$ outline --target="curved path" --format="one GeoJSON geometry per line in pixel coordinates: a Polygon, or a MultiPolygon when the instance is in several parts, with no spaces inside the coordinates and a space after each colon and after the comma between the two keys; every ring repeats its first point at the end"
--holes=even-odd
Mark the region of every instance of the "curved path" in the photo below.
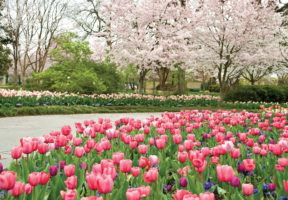
{"type": "MultiPolygon", "coordinates": [[[[123,117],[134,117],[132,118],[143,120],[151,115],[150,113],[118,113],[116,114],[91,114],[57,115],[52,115],[30,116],[16,117],[0,118],[0,154],[3,156],[1,161],[5,167],[3,168],[8,167],[9,163],[11,160],[10,153],[12,148],[16,145],[20,145],[20,138],[27,136],[34,137],[40,137],[45,134],[49,134],[49,132],[54,130],[56,131],[60,130],[63,125],[70,125],[75,132],[74,122],[82,122],[85,120],[98,120],[98,118],[110,118],[113,124],[115,120],[117,120],[123,117]]],[[[160,113],[153,113],[154,116],[160,116],[160,113]]]]}

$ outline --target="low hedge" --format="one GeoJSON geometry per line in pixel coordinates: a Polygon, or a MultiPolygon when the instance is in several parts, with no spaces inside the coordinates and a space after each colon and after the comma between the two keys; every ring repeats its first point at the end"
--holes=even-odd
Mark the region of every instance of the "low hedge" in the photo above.
{"type": "Polygon", "coordinates": [[[230,91],[225,95],[224,100],[225,101],[229,101],[236,102],[234,101],[247,102],[251,101],[256,102],[274,102],[283,103],[288,101],[288,86],[274,86],[268,85],[260,86],[256,85],[258,86],[241,86],[236,89],[230,91]]]}

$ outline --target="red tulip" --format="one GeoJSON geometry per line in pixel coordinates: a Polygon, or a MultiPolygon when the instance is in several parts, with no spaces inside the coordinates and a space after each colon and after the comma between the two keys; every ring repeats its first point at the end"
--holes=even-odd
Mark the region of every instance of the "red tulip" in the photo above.
{"type": "MultiPolygon", "coordinates": [[[[110,193],[112,191],[113,187],[113,179],[109,176],[98,176],[97,181],[96,179],[96,184],[99,192],[105,194],[110,193]]],[[[121,167],[121,163],[120,161],[120,165],[121,167]]]]}
{"type": "Polygon", "coordinates": [[[74,176],[75,174],[75,166],[71,164],[69,165],[64,166],[64,170],[65,176],[70,177],[70,176],[74,176]]]}
{"type": "Polygon", "coordinates": [[[243,193],[245,196],[249,196],[253,194],[254,186],[251,184],[242,184],[242,189],[243,193]]]}
{"type": "Polygon", "coordinates": [[[67,192],[61,191],[60,192],[61,196],[63,200],[75,200],[77,195],[77,191],[75,190],[67,190],[67,192]]]}
{"type": "Polygon", "coordinates": [[[70,126],[69,125],[65,125],[63,126],[62,126],[61,130],[62,134],[66,136],[69,135],[70,135],[70,134],[72,130],[70,126]]]}
{"type": "Polygon", "coordinates": [[[0,174],[0,188],[3,190],[9,190],[13,188],[16,182],[17,176],[17,174],[15,172],[11,171],[5,171],[0,174]]]}
{"type": "Polygon", "coordinates": [[[243,165],[245,170],[251,172],[249,171],[253,171],[255,168],[255,161],[252,159],[247,159],[243,160],[243,165]]]}
{"type": "Polygon", "coordinates": [[[31,173],[30,173],[28,177],[28,181],[31,186],[37,186],[39,184],[40,180],[40,178],[41,174],[38,172],[33,172],[31,173]]]}
{"type": "Polygon", "coordinates": [[[146,172],[144,172],[143,177],[144,181],[147,183],[155,182],[157,180],[158,176],[158,169],[156,168],[152,168],[150,169],[146,172]]]}
{"type": "Polygon", "coordinates": [[[17,181],[14,186],[13,189],[9,190],[11,194],[13,197],[17,197],[21,195],[23,193],[25,185],[23,182],[19,181],[17,181]]]}
{"type": "Polygon", "coordinates": [[[66,187],[69,189],[75,189],[77,185],[77,177],[75,176],[70,176],[70,178],[69,176],[65,182],[66,187]]]}
{"type": "Polygon", "coordinates": [[[17,159],[21,158],[22,154],[22,147],[20,146],[17,146],[13,147],[13,148],[11,152],[11,156],[13,159],[17,159]]]}
{"type": "Polygon", "coordinates": [[[139,167],[141,168],[145,168],[146,166],[149,170],[150,167],[150,164],[147,158],[146,157],[142,157],[142,155],[139,160],[139,167]]]}
{"type": "Polygon", "coordinates": [[[132,160],[121,160],[120,163],[120,171],[123,173],[127,173],[131,171],[132,164],[132,160]]]}
{"type": "Polygon", "coordinates": [[[66,145],[68,146],[65,146],[65,150],[64,153],[66,154],[70,154],[72,151],[72,147],[70,145],[66,145]]]}
{"type": "Polygon", "coordinates": [[[287,194],[288,194],[288,181],[283,180],[284,188],[287,194]]]}
{"type": "Polygon", "coordinates": [[[232,167],[227,165],[217,165],[216,170],[217,168],[217,173],[218,179],[222,182],[230,182],[232,179],[234,175],[234,172],[232,167]]]}
{"type": "Polygon", "coordinates": [[[50,178],[50,174],[43,172],[41,172],[40,175],[40,181],[39,181],[41,185],[45,185],[49,182],[50,178]]]}
{"type": "Polygon", "coordinates": [[[121,160],[125,159],[124,158],[124,153],[122,152],[115,152],[117,153],[113,153],[112,158],[114,165],[119,165],[121,160]]]}
{"type": "Polygon", "coordinates": [[[38,147],[38,152],[41,154],[46,154],[46,153],[48,149],[48,145],[45,143],[41,144],[39,144],[38,147]]]}
{"type": "Polygon", "coordinates": [[[80,158],[84,155],[85,151],[86,150],[82,147],[76,147],[75,150],[75,156],[79,158],[80,158]]]}

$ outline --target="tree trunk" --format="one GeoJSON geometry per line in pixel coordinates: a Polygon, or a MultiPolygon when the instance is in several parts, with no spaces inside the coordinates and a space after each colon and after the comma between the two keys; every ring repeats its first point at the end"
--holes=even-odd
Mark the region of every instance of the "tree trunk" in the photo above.
{"type": "Polygon", "coordinates": [[[163,68],[161,68],[158,72],[159,78],[160,90],[165,90],[166,88],[165,89],[167,79],[169,74],[169,69],[163,68]]]}
{"type": "Polygon", "coordinates": [[[141,74],[140,72],[139,83],[139,94],[143,94],[144,81],[144,77],[146,76],[141,75],[141,74]]]}
{"type": "Polygon", "coordinates": [[[155,95],[156,85],[154,78],[153,81],[153,95],[155,95]]]}
{"type": "Polygon", "coordinates": [[[25,76],[26,78],[25,72],[23,73],[21,73],[21,77],[22,81],[21,79],[22,83],[22,87],[24,90],[26,85],[25,76]]]}
{"type": "Polygon", "coordinates": [[[178,91],[183,92],[181,93],[185,92],[186,88],[185,73],[185,71],[183,69],[179,68],[178,79],[178,91]]]}

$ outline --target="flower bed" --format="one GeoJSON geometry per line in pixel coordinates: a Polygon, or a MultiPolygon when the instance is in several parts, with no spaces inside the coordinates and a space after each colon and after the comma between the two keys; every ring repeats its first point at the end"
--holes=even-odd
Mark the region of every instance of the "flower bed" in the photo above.
{"type": "Polygon", "coordinates": [[[0,105],[7,106],[29,106],[52,105],[77,105],[100,106],[104,106],[135,105],[158,106],[217,106],[218,104],[219,97],[212,96],[208,95],[194,95],[188,96],[184,95],[176,96],[167,96],[169,97],[161,96],[146,95],[132,94],[104,94],[84,95],[61,93],[54,93],[47,91],[42,92],[36,91],[33,92],[20,90],[10,90],[0,89],[0,105]]]}
{"type": "Polygon", "coordinates": [[[263,112],[259,113],[220,111],[213,113],[207,110],[200,111],[182,111],[178,113],[163,113],[161,118],[150,117],[142,121],[131,118],[122,118],[113,124],[107,119],[90,120],[83,123],[75,123],[75,134],[69,125],[62,126],[61,131],[53,131],[39,138],[22,138],[20,146],[15,146],[11,152],[12,161],[10,167],[0,174],[0,185],[2,198],[13,199],[66,199],[126,199],[130,200],[151,199],[174,199],[179,200],[198,199],[203,200],[226,199],[272,199],[287,199],[288,187],[288,173],[286,169],[288,162],[287,154],[288,150],[288,137],[287,114],[262,107],[263,112]]]}

